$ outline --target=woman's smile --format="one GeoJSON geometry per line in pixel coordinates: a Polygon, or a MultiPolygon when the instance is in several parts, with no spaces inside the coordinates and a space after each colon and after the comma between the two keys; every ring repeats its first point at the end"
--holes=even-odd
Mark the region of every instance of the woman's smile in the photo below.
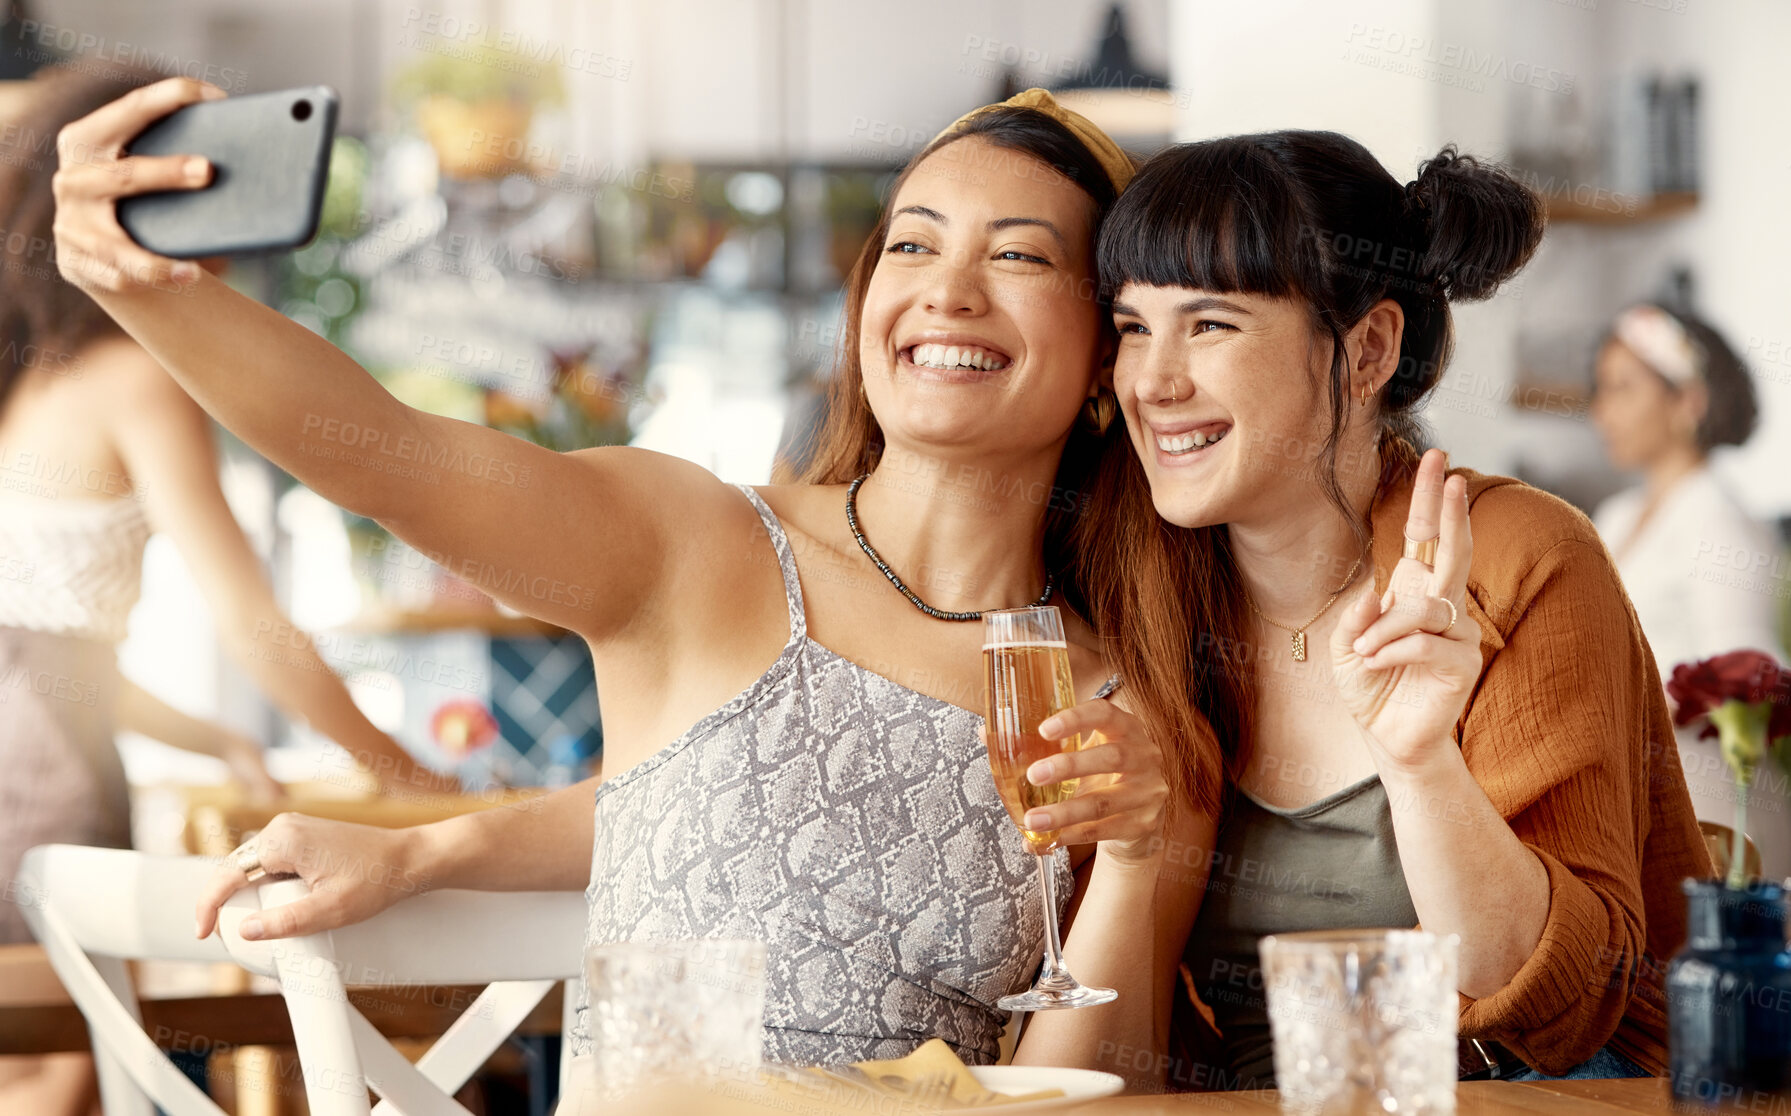
{"type": "Polygon", "coordinates": [[[1232,424],[1224,420],[1147,422],[1148,435],[1155,443],[1157,464],[1164,467],[1188,467],[1215,456],[1218,446],[1232,430],[1232,424]]]}
{"type": "Polygon", "coordinates": [[[1013,359],[1006,351],[982,339],[960,332],[947,333],[929,333],[906,339],[897,352],[898,373],[919,380],[947,383],[972,383],[990,380],[1011,367],[1013,359]]]}

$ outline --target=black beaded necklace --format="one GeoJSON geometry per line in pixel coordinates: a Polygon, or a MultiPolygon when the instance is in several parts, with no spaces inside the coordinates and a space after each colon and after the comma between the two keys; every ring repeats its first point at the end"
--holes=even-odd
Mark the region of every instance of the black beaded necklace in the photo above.
{"type": "MultiPolygon", "coordinates": [[[[926,603],[906,585],[881,557],[865,536],[859,526],[856,513],[856,498],[858,491],[870,474],[866,473],[858,477],[850,484],[845,502],[847,522],[859,546],[896,589],[924,614],[937,619],[951,621],[976,621],[982,619],[983,611],[949,612],[936,609],[926,603]]],[[[1044,591],[1031,607],[1042,607],[1050,601],[1054,592],[1054,577],[1047,571],[1044,591]]]]}

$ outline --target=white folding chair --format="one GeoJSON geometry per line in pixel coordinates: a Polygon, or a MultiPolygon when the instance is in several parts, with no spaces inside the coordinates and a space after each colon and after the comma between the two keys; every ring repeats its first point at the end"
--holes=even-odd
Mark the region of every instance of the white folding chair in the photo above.
{"type": "MultiPolygon", "coordinates": [[[[313,1116],[431,1116],[468,1112],[452,1097],[558,982],[575,980],[581,965],[584,903],[580,893],[437,891],[410,898],[362,924],[303,938],[248,943],[236,933],[244,916],[259,908],[278,906],[306,894],[302,880],[269,881],[239,893],[226,904],[218,933],[201,942],[192,935],[192,910],[214,863],[205,858],[154,856],[123,850],[51,845],[29,850],[18,874],[20,903],[50,962],[89,1024],[107,1116],[153,1116],[151,1101],[172,1116],[223,1116],[223,1112],[169,1060],[143,1030],[126,960],[230,961],[277,980],[290,1015],[308,1103],[313,1116]],[[481,984],[489,985],[415,1065],[399,1054],[346,998],[347,985],[481,984]],[[369,1088],[383,1099],[371,1108],[369,1088]]],[[[560,1087],[565,1094],[571,1060],[566,1041],[575,989],[567,986],[560,1087]]]]}

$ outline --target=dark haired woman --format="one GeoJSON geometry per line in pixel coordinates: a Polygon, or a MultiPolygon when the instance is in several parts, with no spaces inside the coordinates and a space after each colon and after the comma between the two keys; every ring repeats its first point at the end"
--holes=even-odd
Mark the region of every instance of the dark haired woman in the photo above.
{"type": "MultiPolygon", "coordinates": [[[[740,490],[693,465],[626,447],[563,454],[402,405],[345,355],[299,326],[202,275],[149,255],[118,232],[111,206],[122,194],[204,182],[183,160],[132,159],[134,174],[66,162],[58,176],[61,263],[225,425],[331,500],[380,521],[420,549],[495,572],[507,603],[582,633],[593,649],[609,749],[593,815],[587,786],[550,797],[541,817],[503,810],[409,831],[378,831],[283,815],[253,846],[262,868],[299,871],[313,886],[308,899],[262,915],[259,937],[305,933],[363,918],[398,898],[388,889],[327,867],[372,856],[447,887],[588,888],[592,941],[721,935],[769,942],[765,1057],[815,1064],[899,1055],[937,1035],[970,1061],[993,1060],[1003,1021],[993,1001],[1025,984],[1037,964],[1042,924],[1033,862],[1000,806],[979,740],[980,610],[1059,598],[1060,487],[1074,488],[1113,412],[1100,370],[1112,343],[1105,309],[1093,296],[1095,233],[1132,163],[1094,126],[1036,90],[958,121],[909,164],[849,283],[847,341],[829,420],[804,483],[740,490]],[[326,451],[334,419],[389,434],[389,441],[514,462],[530,483],[512,486],[449,470],[430,480],[367,469],[326,451]],[[593,597],[532,591],[555,583],[598,587],[593,597]]],[[[1157,896],[1167,792],[1159,750],[1104,696],[1113,686],[1090,631],[1075,624],[1069,650],[1080,689],[1076,727],[1101,729],[1109,743],[1076,754],[1078,774],[1104,773],[1048,819],[1077,850],[1058,854],[1059,875],[1082,874],[1068,958],[1080,977],[1121,990],[1114,1006],[1040,1015],[1026,1031],[1021,1058],[1093,1065],[1104,1040],[1154,1047],[1168,1024],[1168,986],[1192,908],[1157,896]],[[1154,919],[1165,927],[1158,949],[1138,949],[1131,930],[1154,919]]],[[[222,94],[191,82],[167,82],[102,109],[63,133],[67,150],[109,150],[176,106],[222,94]]],[[[201,934],[246,875],[233,863],[199,904],[201,934]]]]}
{"type": "MultiPolygon", "coordinates": [[[[1715,447],[1744,444],[1755,426],[1757,408],[1752,383],[1739,357],[1714,328],[1696,316],[1655,304],[1638,304],[1618,314],[1597,354],[1592,415],[1613,465],[1642,473],[1642,483],[1605,501],[1592,517],[1614,558],[1664,679],[1676,664],[1748,647],[1784,657],[1774,624],[1779,605],[1781,551],[1770,532],[1747,515],[1707,463],[1715,447]]],[[[1748,832],[1761,852],[1763,873],[1769,880],[1791,875],[1791,796],[1782,770],[1767,764],[1749,795],[1758,803],[1748,816],[1748,832]]],[[[1685,730],[1678,735],[1681,758],[1699,818],[1727,825],[1735,824],[1735,787],[1717,743],[1685,730]]]]}
{"type": "Polygon", "coordinates": [[[1451,349],[1450,301],[1488,297],[1532,255],[1544,228],[1538,199],[1500,171],[1447,148],[1402,186],[1359,143],[1328,132],[1277,132],[1180,145],[1148,162],[1103,226],[1099,262],[1121,337],[1114,381],[1134,452],[1111,451],[1089,502],[1085,583],[1098,629],[1111,636],[1134,706],[1159,740],[1198,739],[1204,712],[1219,736],[1198,781],[1218,822],[1188,864],[1211,870],[1185,963],[1223,1038],[1209,1062],[1172,1071],[1178,1083],[1247,1086],[1272,1080],[1271,1044],[1255,947],[1261,934],[1320,928],[1414,926],[1460,937],[1461,1030],[1509,1074],[1626,1075],[1665,1066],[1658,967],[1683,936],[1681,878],[1711,870],[1685,791],[1658,675],[1610,561],[1587,519],[1557,499],[1510,480],[1447,469],[1442,451],[1416,452],[1415,409],[1440,379],[1451,349]]]}

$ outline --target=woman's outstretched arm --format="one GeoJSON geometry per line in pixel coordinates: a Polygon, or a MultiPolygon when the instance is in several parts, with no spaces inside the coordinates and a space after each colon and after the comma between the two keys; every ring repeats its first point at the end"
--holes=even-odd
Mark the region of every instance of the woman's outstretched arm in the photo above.
{"type": "Polygon", "coordinates": [[[260,746],[248,738],[219,724],[195,718],[169,705],[125,678],[120,688],[117,709],[117,726],[121,731],[134,732],[177,748],[214,757],[225,762],[233,778],[244,785],[253,799],[267,801],[284,797],[284,788],[266,771],[260,746]]]}
{"type": "Polygon", "coordinates": [[[209,413],[253,447],[329,500],[379,522],[463,579],[513,607],[601,641],[625,624],[667,574],[666,530],[685,495],[722,486],[700,468],[658,455],[615,449],[559,454],[483,427],[422,412],[402,404],[348,356],[315,334],[204,273],[198,266],[157,257],[132,242],[116,220],[118,198],[158,190],[197,188],[209,179],[209,166],[180,157],[122,157],[122,148],[149,123],[185,105],[223,95],[213,87],[177,77],[140,88],[66,127],[58,136],[56,255],[62,274],[95,298],[209,413]]]}
{"type": "Polygon", "coordinates": [[[109,416],[110,436],[148,510],[153,527],[171,537],[208,601],[223,648],[287,716],[334,740],[387,788],[453,790],[456,782],[423,770],[393,739],[373,725],[355,704],[343,681],[324,663],[307,634],[296,629],[279,606],[263,568],[229,509],[219,483],[212,427],[196,404],[138,347],[121,341],[107,363],[114,414],[109,416]]]}

